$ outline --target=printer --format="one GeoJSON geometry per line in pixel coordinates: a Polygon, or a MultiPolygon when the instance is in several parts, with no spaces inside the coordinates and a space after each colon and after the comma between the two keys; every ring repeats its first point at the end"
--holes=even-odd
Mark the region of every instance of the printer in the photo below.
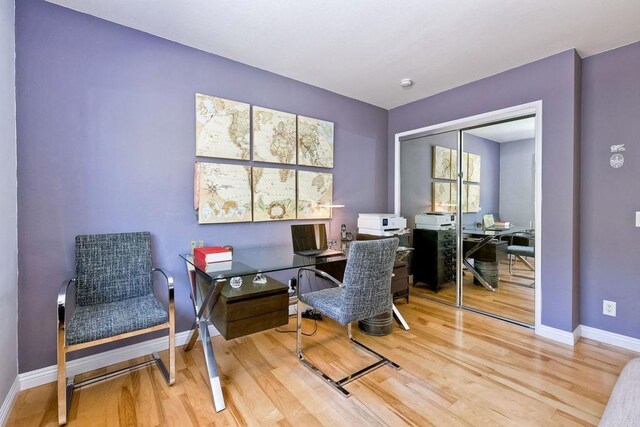
{"type": "Polygon", "coordinates": [[[456,217],[456,213],[440,212],[425,212],[415,216],[415,227],[421,229],[429,229],[436,230],[449,228],[455,226],[456,217]]]}
{"type": "Polygon", "coordinates": [[[407,227],[406,219],[395,214],[383,213],[360,213],[357,220],[358,232],[362,234],[368,234],[378,236],[391,236],[401,232],[407,227]]]}

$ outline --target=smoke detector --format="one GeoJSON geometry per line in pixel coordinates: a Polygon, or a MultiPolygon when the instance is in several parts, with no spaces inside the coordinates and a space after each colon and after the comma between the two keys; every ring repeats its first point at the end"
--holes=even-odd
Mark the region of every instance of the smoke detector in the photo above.
{"type": "Polygon", "coordinates": [[[412,87],[414,83],[413,80],[409,79],[402,79],[400,82],[401,87],[405,89],[411,88],[412,87]]]}

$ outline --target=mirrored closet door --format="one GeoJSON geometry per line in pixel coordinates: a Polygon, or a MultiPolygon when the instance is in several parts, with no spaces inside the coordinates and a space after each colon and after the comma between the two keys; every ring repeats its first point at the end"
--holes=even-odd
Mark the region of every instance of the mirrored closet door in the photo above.
{"type": "Polygon", "coordinates": [[[535,317],[534,289],[535,255],[534,247],[535,237],[535,191],[534,116],[402,140],[400,154],[400,214],[407,219],[408,227],[413,228],[412,294],[477,311],[524,325],[533,325],[535,317]]]}
{"type": "Polygon", "coordinates": [[[533,325],[535,317],[534,289],[535,255],[534,247],[535,237],[535,187],[534,116],[522,119],[476,127],[462,131],[463,163],[463,185],[467,198],[462,207],[463,258],[464,270],[462,281],[462,306],[528,325],[533,325]]]}

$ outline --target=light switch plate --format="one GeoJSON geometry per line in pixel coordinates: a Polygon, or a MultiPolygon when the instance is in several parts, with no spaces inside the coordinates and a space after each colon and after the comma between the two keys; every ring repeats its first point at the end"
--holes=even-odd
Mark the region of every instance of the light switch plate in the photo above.
{"type": "Polygon", "coordinates": [[[640,212],[638,211],[636,211],[635,216],[635,225],[636,227],[640,227],[640,212]]]}

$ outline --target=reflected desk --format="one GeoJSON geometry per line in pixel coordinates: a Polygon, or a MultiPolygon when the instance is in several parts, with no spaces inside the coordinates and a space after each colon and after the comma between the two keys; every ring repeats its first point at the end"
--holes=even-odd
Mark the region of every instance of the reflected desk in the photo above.
{"type": "Polygon", "coordinates": [[[523,227],[515,226],[502,230],[489,230],[482,228],[464,226],[462,230],[463,235],[473,237],[464,239],[463,254],[463,263],[474,276],[475,280],[488,290],[494,292],[498,282],[498,263],[503,257],[506,258],[506,250],[507,242],[495,239],[529,230],[523,227]],[[475,260],[473,266],[468,260],[473,258],[475,260]]]}

